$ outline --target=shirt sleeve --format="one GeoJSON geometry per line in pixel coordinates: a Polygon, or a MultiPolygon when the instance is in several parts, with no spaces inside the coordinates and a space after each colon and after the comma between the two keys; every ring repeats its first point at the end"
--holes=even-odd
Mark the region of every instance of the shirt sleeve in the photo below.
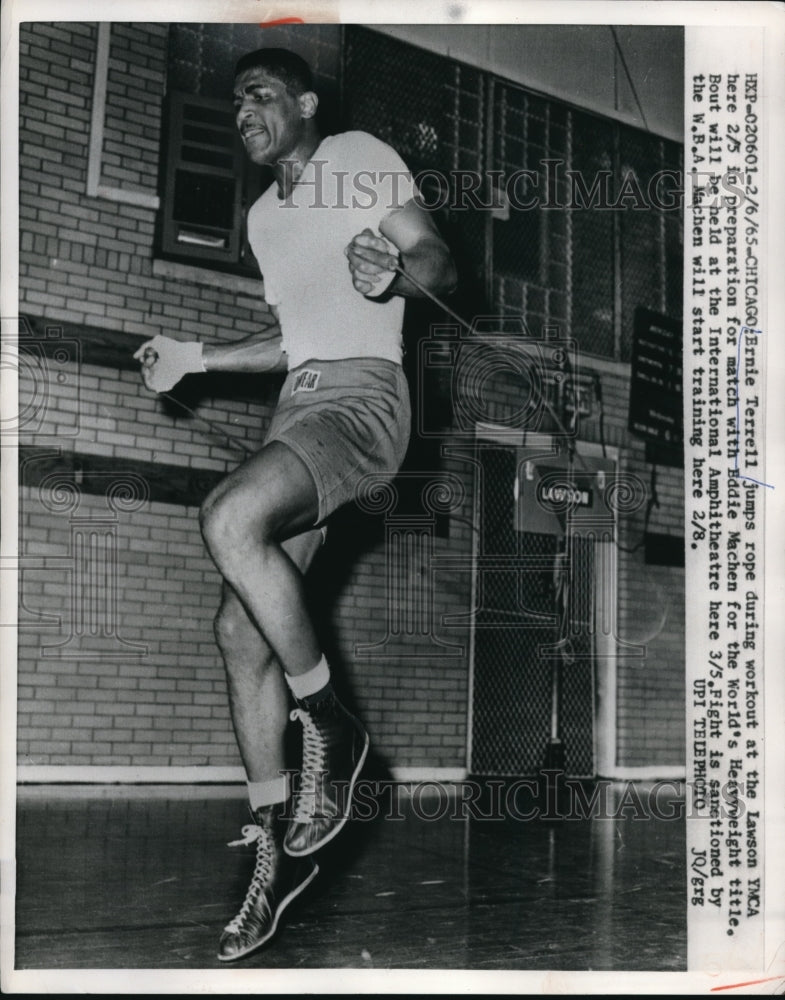
{"type": "Polygon", "coordinates": [[[400,209],[418,193],[414,179],[408,167],[396,150],[386,143],[367,133],[361,132],[350,132],[345,134],[348,147],[348,160],[351,164],[355,197],[358,205],[374,217],[376,224],[373,228],[378,228],[378,223],[393,211],[400,209]]]}
{"type": "Polygon", "coordinates": [[[280,306],[280,295],[276,292],[274,281],[268,269],[266,273],[262,271],[262,276],[264,288],[264,299],[267,304],[273,306],[280,306]]]}

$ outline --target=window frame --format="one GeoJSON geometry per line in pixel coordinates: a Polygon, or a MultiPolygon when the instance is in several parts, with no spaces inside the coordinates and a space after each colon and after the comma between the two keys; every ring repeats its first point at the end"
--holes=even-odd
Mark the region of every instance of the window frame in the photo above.
{"type": "Polygon", "coordinates": [[[163,108],[162,150],[159,211],[155,254],[157,258],[252,278],[260,278],[259,268],[248,241],[246,219],[248,209],[264,190],[262,171],[249,163],[235,125],[234,109],[230,100],[191,94],[184,91],[171,91],[166,98],[163,108]],[[231,212],[224,225],[209,225],[192,218],[175,218],[178,175],[184,173],[232,182],[231,212]],[[200,128],[225,137],[225,142],[200,141],[193,136],[200,128]],[[204,161],[221,157],[230,159],[228,166],[204,161]],[[209,238],[224,239],[224,245],[208,245],[209,238]],[[182,234],[188,234],[192,238],[184,240],[182,234]],[[201,235],[205,242],[197,242],[201,235]]]}

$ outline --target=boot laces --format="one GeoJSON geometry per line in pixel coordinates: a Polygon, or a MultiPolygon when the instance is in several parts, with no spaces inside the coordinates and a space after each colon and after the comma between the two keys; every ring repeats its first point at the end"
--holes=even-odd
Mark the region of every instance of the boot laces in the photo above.
{"type": "Polygon", "coordinates": [[[303,760],[299,788],[294,798],[293,819],[298,822],[306,822],[310,820],[316,807],[317,783],[325,772],[326,740],[308,711],[299,708],[292,711],[290,717],[293,721],[298,720],[303,724],[303,760]]]}
{"type": "Polygon", "coordinates": [[[225,933],[240,933],[243,929],[243,925],[251,910],[256,904],[257,900],[268,884],[272,874],[273,860],[273,846],[271,834],[264,827],[254,824],[249,824],[241,828],[242,839],[230,842],[228,846],[248,845],[256,841],[257,848],[255,868],[244,902],[239,912],[225,928],[225,933]]]}

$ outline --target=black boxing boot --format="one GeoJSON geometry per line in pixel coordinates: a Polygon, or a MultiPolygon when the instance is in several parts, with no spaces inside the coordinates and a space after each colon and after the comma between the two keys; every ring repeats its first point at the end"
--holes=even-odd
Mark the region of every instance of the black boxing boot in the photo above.
{"type": "Polygon", "coordinates": [[[252,814],[255,822],[242,828],[243,839],[231,842],[229,846],[256,843],[256,862],[253,875],[243,904],[239,912],[225,928],[219,942],[218,959],[227,962],[244,957],[270,940],[276,932],[281,915],[290,902],[303,892],[318,873],[318,866],[311,861],[303,862],[293,860],[282,850],[285,821],[281,817],[283,804],[259,807],[252,814]]]}
{"type": "Polygon", "coordinates": [[[317,700],[300,701],[289,717],[303,724],[303,761],[298,783],[292,798],[292,813],[284,840],[284,850],[293,857],[309,855],[323,846],[339,833],[349,817],[354,785],[368,753],[369,737],[360,721],[343,708],[331,689],[327,695],[317,700]]]}

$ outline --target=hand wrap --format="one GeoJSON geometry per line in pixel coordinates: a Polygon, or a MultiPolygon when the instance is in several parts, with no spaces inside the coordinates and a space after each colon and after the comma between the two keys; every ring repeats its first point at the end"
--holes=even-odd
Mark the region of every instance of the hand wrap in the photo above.
{"type": "Polygon", "coordinates": [[[174,387],[185,374],[204,372],[203,345],[197,341],[180,341],[161,335],[157,335],[142,345],[134,354],[134,358],[142,362],[142,376],[146,387],[156,392],[165,392],[174,387]]]}

